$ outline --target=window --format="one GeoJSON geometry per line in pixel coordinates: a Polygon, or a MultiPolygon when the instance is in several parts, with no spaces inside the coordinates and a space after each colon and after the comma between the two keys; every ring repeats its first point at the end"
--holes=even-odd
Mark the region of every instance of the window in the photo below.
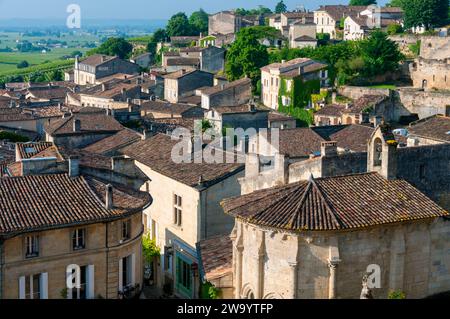
{"type": "Polygon", "coordinates": [[[25,299],[40,299],[40,275],[33,275],[26,277],[25,286],[25,299]]]}
{"type": "Polygon", "coordinates": [[[188,261],[181,257],[180,257],[177,252],[176,275],[176,279],[177,289],[185,294],[185,295],[190,296],[192,293],[192,278],[191,265],[188,261]]]}
{"type": "Polygon", "coordinates": [[[48,288],[47,290],[48,282],[48,273],[42,273],[38,274],[23,276],[19,278],[19,299],[48,299],[48,288]]]}
{"type": "Polygon", "coordinates": [[[39,249],[38,236],[34,235],[30,236],[27,236],[26,239],[26,258],[30,258],[37,257],[39,254],[39,249]]]}
{"type": "Polygon", "coordinates": [[[131,220],[127,220],[122,222],[122,240],[127,240],[131,238],[131,220]]]}
{"type": "Polygon", "coordinates": [[[72,235],[72,240],[73,250],[80,250],[85,248],[85,229],[75,229],[72,235]]]}
{"type": "Polygon", "coordinates": [[[121,259],[121,267],[119,277],[120,275],[120,281],[121,287],[120,285],[121,291],[122,289],[131,287],[134,283],[133,282],[133,269],[134,265],[133,258],[133,254],[128,256],[121,259]]]}
{"type": "Polygon", "coordinates": [[[81,266],[80,269],[80,288],[77,288],[71,289],[71,292],[70,299],[87,299],[86,291],[87,281],[87,266],[81,266]]]}
{"type": "Polygon", "coordinates": [[[178,196],[179,195],[174,194],[174,224],[178,226],[181,226],[182,224],[182,197],[178,196]]]}

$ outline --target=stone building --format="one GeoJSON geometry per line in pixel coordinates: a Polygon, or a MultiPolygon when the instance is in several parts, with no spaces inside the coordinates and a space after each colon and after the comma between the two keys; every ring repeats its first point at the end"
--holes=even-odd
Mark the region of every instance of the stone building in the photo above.
{"type": "Polygon", "coordinates": [[[237,163],[209,164],[204,160],[200,163],[187,162],[177,164],[171,156],[173,148],[180,142],[172,140],[170,135],[158,134],[133,144],[123,149],[122,153],[135,160],[136,165],[146,174],[151,181],[144,186],[143,190],[150,193],[153,199],[153,203],[144,213],[144,221],[161,250],[161,255],[156,271],[156,286],[161,287],[166,285],[170,286],[175,294],[183,298],[197,298],[199,294],[199,284],[198,253],[196,245],[199,241],[220,235],[229,233],[233,227],[233,219],[223,214],[220,203],[223,199],[240,194],[240,187],[237,179],[243,176],[244,165],[237,163]]]}
{"type": "Polygon", "coordinates": [[[97,54],[80,61],[76,57],[74,69],[74,80],[76,84],[81,85],[97,84],[100,79],[117,74],[126,74],[131,75],[139,73],[139,65],[123,60],[116,56],[115,57],[97,54]]]}
{"type": "Polygon", "coordinates": [[[220,106],[212,107],[205,113],[205,117],[212,125],[216,132],[220,132],[224,133],[222,129],[231,128],[237,129],[240,128],[244,130],[252,129],[256,132],[263,128],[268,128],[268,115],[270,110],[264,107],[260,107],[252,102],[246,104],[235,106],[220,106]]]}
{"type": "Polygon", "coordinates": [[[446,143],[450,143],[450,116],[436,115],[431,117],[419,120],[410,124],[408,128],[408,144],[413,146],[424,145],[430,145],[446,143]]]}
{"type": "Polygon", "coordinates": [[[248,77],[228,83],[220,84],[209,88],[205,88],[201,90],[202,102],[202,108],[209,109],[213,107],[224,106],[234,106],[241,105],[248,102],[252,96],[252,86],[251,81],[248,77]]]}
{"type": "Polygon", "coordinates": [[[263,104],[266,106],[276,110],[281,106],[292,106],[302,108],[306,108],[312,105],[311,94],[319,94],[320,88],[328,86],[328,76],[327,65],[315,61],[307,58],[298,58],[288,61],[283,61],[280,63],[274,63],[261,68],[261,95],[263,104]],[[294,90],[296,92],[303,91],[302,95],[307,97],[301,100],[300,94],[293,94],[294,90]]]}
{"type": "Polygon", "coordinates": [[[292,48],[317,47],[316,30],[316,26],[314,22],[309,22],[305,19],[292,23],[289,27],[288,37],[289,39],[289,47],[292,48]]]}
{"type": "Polygon", "coordinates": [[[81,148],[115,134],[123,129],[123,126],[111,116],[106,115],[103,110],[101,113],[97,112],[88,112],[82,111],[78,113],[68,114],[59,119],[47,124],[44,129],[47,142],[53,142],[58,145],[65,145],[69,148],[81,148]]]}
{"type": "MultiPolygon", "coordinates": [[[[229,273],[222,269],[222,279],[231,272],[235,298],[251,299],[256,298],[317,298],[321,299],[348,298],[360,298],[362,277],[376,269],[379,283],[372,291],[375,298],[387,298],[391,291],[403,291],[408,298],[422,298],[448,291],[450,287],[448,271],[450,257],[447,252],[449,248],[449,213],[415,187],[415,182],[404,180],[417,172],[405,173],[418,163],[410,158],[420,158],[418,152],[425,153],[427,148],[398,148],[392,135],[381,126],[373,133],[368,144],[367,173],[321,178],[315,178],[310,175],[309,179],[291,183],[281,183],[274,187],[263,187],[259,190],[246,193],[242,196],[226,200],[222,204],[226,213],[236,218],[236,224],[231,236],[233,253],[232,261],[224,259],[222,263],[229,273]]],[[[426,177],[433,177],[446,166],[448,176],[448,146],[441,146],[440,152],[446,152],[447,162],[441,157],[439,168],[428,171],[426,177]]],[[[334,146],[325,144],[325,148],[334,146]]]]}
{"type": "Polygon", "coordinates": [[[0,219],[3,221],[0,228],[0,248],[2,259],[0,266],[0,299],[91,299],[100,298],[115,299],[139,293],[143,282],[141,237],[143,232],[142,219],[142,211],[152,202],[149,194],[130,190],[119,185],[107,184],[103,181],[91,177],[79,175],[76,164],[72,163],[68,174],[57,174],[35,175],[0,179],[0,219]],[[79,265],[80,277],[80,287],[68,287],[66,283],[66,270],[68,265],[79,265]]]}
{"type": "Polygon", "coordinates": [[[209,15],[208,31],[209,35],[213,35],[220,34],[224,35],[229,34],[235,34],[242,28],[250,26],[264,25],[264,20],[262,16],[242,16],[232,11],[222,11],[217,13],[209,15]]]}
{"type": "Polygon", "coordinates": [[[204,114],[204,110],[200,107],[192,105],[184,104],[179,104],[171,103],[163,101],[155,100],[157,101],[149,101],[142,104],[140,110],[143,117],[155,119],[172,118],[203,118],[204,114]]]}
{"type": "Polygon", "coordinates": [[[420,54],[419,56],[412,65],[410,71],[414,87],[422,89],[426,91],[441,90],[446,90],[450,89],[450,37],[422,37],[421,40],[420,54]]]}
{"type": "Polygon", "coordinates": [[[326,105],[314,114],[314,122],[316,126],[338,125],[345,124],[357,124],[373,122],[374,117],[384,118],[386,122],[392,120],[391,114],[394,107],[392,101],[389,97],[382,95],[365,95],[350,103],[326,105]]]}
{"type": "Polygon", "coordinates": [[[172,103],[178,103],[183,97],[191,95],[193,91],[199,88],[209,86],[213,86],[214,76],[212,73],[202,71],[198,70],[187,70],[183,69],[176,72],[164,76],[165,80],[164,87],[165,90],[164,95],[164,99],[172,103]]]}
{"type": "Polygon", "coordinates": [[[79,93],[79,100],[82,107],[93,107],[103,109],[119,109],[128,108],[127,102],[135,99],[139,99],[143,96],[141,82],[138,80],[133,81],[107,82],[100,85],[87,89],[86,89],[79,93]]]}

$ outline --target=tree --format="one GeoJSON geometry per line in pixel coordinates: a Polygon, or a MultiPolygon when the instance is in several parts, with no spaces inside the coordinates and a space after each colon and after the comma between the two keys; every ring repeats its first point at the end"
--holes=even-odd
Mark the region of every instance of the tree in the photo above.
{"type": "Polygon", "coordinates": [[[191,27],[195,28],[196,33],[201,33],[208,32],[208,27],[209,17],[207,13],[202,9],[198,9],[200,10],[193,12],[189,18],[189,22],[191,25],[191,27]]]}
{"type": "Polygon", "coordinates": [[[276,14],[287,12],[287,7],[284,2],[285,1],[281,0],[282,1],[278,2],[275,8],[275,13],[278,13],[276,14]]]}
{"type": "Polygon", "coordinates": [[[388,25],[387,29],[387,33],[390,35],[393,35],[403,33],[403,27],[399,24],[394,24],[396,23],[388,25]]]}
{"type": "Polygon", "coordinates": [[[361,53],[364,64],[363,74],[370,77],[383,74],[391,71],[395,71],[398,67],[399,63],[404,57],[400,52],[397,44],[389,39],[386,33],[379,31],[373,31],[367,40],[361,41],[361,53]]]}
{"type": "Polygon", "coordinates": [[[73,51],[70,55],[71,57],[75,58],[76,56],[81,57],[83,56],[83,53],[81,51],[75,50],[77,51],[73,51]]]}
{"type": "Polygon", "coordinates": [[[166,30],[167,34],[171,37],[172,36],[188,36],[195,35],[196,31],[191,25],[185,13],[181,12],[179,12],[171,17],[167,25],[166,30]]]}
{"type": "Polygon", "coordinates": [[[404,22],[405,28],[419,27],[423,27],[427,30],[444,25],[448,22],[449,2],[448,0],[402,0],[402,7],[404,11],[404,22]]]}
{"type": "Polygon", "coordinates": [[[87,55],[98,54],[103,54],[113,56],[117,56],[123,59],[129,57],[133,49],[133,46],[123,38],[108,38],[101,46],[96,49],[89,51],[87,55]]]}
{"type": "Polygon", "coordinates": [[[387,6],[392,7],[398,7],[403,8],[405,0],[391,0],[390,3],[387,4],[387,6]]]}
{"type": "Polygon", "coordinates": [[[25,68],[29,66],[29,63],[28,62],[24,60],[17,64],[17,68],[20,69],[25,68]]]}
{"type": "Polygon", "coordinates": [[[167,40],[168,36],[168,35],[165,29],[159,28],[153,34],[153,40],[150,42],[156,42],[156,43],[160,42],[164,42],[167,40]]]}
{"type": "Polygon", "coordinates": [[[374,5],[378,2],[375,0],[350,0],[349,5],[354,6],[365,6],[374,5]]]}
{"type": "Polygon", "coordinates": [[[252,81],[255,88],[256,84],[260,77],[260,68],[268,64],[269,60],[267,49],[262,45],[260,43],[254,31],[250,28],[245,28],[238,32],[236,40],[231,46],[227,54],[227,60],[225,70],[229,80],[236,80],[245,76],[249,77],[252,81]]]}

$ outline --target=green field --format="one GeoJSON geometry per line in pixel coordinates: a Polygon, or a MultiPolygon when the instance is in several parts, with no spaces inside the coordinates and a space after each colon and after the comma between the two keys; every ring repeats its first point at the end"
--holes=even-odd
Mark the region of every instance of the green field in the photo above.
{"type": "Polygon", "coordinates": [[[17,43],[25,40],[30,42],[35,45],[50,40],[55,40],[67,42],[67,47],[59,48],[50,48],[50,51],[43,53],[40,51],[22,53],[17,51],[11,52],[0,52],[0,74],[7,72],[8,73],[15,70],[21,73],[21,70],[17,68],[17,64],[23,61],[27,61],[30,66],[34,66],[49,62],[57,61],[70,54],[75,51],[80,51],[84,54],[90,49],[85,46],[94,43],[98,44],[99,39],[95,35],[85,34],[74,35],[72,34],[63,34],[59,37],[55,36],[24,36],[19,33],[10,33],[0,32],[0,49],[4,49],[8,47],[12,49],[16,49],[17,43]]]}

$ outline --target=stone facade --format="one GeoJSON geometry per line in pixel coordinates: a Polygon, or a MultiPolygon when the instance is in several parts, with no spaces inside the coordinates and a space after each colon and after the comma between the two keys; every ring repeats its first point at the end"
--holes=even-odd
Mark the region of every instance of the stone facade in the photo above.
{"type": "Polygon", "coordinates": [[[137,166],[151,179],[150,183],[142,188],[151,193],[154,200],[152,204],[144,213],[144,218],[147,222],[147,227],[161,250],[161,255],[156,277],[156,283],[160,288],[167,284],[173,287],[174,293],[184,298],[198,298],[200,284],[197,275],[191,272],[191,289],[187,291],[178,285],[176,280],[177,274],[182,270],[178,268],[178,259],[190,265],[198,265],[198,257],[196,245],[200,240],[219,235],[228,233],[233,229],[234,219],[224,214],[220,204],[223,199],[239,195],[241,190],[237,179],[243,176],[242,171],[227,178],[220,182],[205,189],[200,189],[186,185],[167,176],[161,174],[138,162],[137,166]],[[180,196],[182,203],[180,207],[182,210],[182,223],[178,226],[174,221],[174,195],[180,196]]]}
{"type": "Polygon", "coordinates": [[[446,90],[450,89],[450,37],[422,37],[421,39],[420,56],[413,64],[411,68],[411,76],[413,80],[414,87],[422,89],[426,91],[441,90],[446,90]]]}
{"type": "Polygon", "coordinates": [[[227,11],[223,11],[209,16],[209,26],[208,30],[210,35],[217,34],[224,34],[237,33],[241,29],[242,25],[242,17],[232,12],[227,11]]]}
{"type": "Polygon", "coordinates": [[[72,234],[76,227],[69,227],[44,231],[34,234],[39,236],[40,253],[38,258],[25,258],[25,235],[8,238],[2,243],[3,257],[2,270],[3,284],[2,299],[16,299],[20,298],[19,283],[21,277],[27,279],[32,275],[40,275],[40,298],[57,299],[63,298],[66,286],[66,267],[72,264],[76,264],[80,266],[88,266],[86,293],[88,298],[96,298],[101,297],[109,299],[117,299],[119,290],[121,290],[120,283],[119,265],[124,257],[132,256],[132,284],[142,284],[142,257],[141,237],[143,229],[141,213],[137,213],[130,217],[131,223],[131,239],[124,242],[121,241],[121,230],[123,219],[106,223],[92,224],[84,227],[86,234],[86,249],[74,251],[72,247],[72,234]]]}
{"type": "Polygon", "coordinates": [[[405,292],[407,298],[421,298],[447,291],[450,286],[450,278],[446,269],[450,263],[450,256],[447,252],[449,243],[449,220],[439,219],[403,223],[398,225],[380,226],[362,230],[343,232],[313,232],[291,233],[260,227],[237,220],[233,235],[233,271],[235,278],[235,298],[251,299],[255,298],[274,299],[326,299],[330,298],[347,299],[359,299],[361,291],[361,282],[370,264],[379,265],[381,270],[381,286],[373,291],[374,297],[378,299],[385,299],[392,290],[399,290],[405,292]]]}
{"type": "Polygon", "coordinates": [[[192,72],[183,70],[181,69],[182,75],[176,78],[166,77],[164,85],[164,96],[166,100],[172,103],[177,103],[182,96],[183,98],[187,94],[198,88],[208,86],[212,86],[214,79],[214,75],[210,73],[197,70],[192,72]]]}

